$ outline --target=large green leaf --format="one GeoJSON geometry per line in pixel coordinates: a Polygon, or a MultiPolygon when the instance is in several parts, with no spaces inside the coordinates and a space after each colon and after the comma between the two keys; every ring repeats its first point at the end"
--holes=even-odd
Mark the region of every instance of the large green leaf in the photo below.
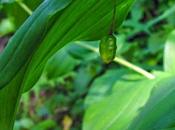
{"type": "Polygon", "coordinates": [[[22,81],[25,68],[24,66],[23,68],[15,77],[4,89],[0,91],[0,128],[3,130],[12,130],[14,121],[15,119],[15,115],[20,96],[21,96],[21,83],[22,81]]]}
{"type": "Polygon", "coordinates": [[[139,113],[136,118],[135,117],[133,121],[131,124],[128,129],[129,130],[135,129],[136,130],[160,130],[169,128],[173,128],[175,123],[175,109],[174,111],[175,105],[175,101],[173,100],[175,97],[175,81],[174,79],[175,77],[167,77],[169,78],[164,78],[164,79],[156,83],[157,84],[153,86],[155,86],[150,94],[149,98],[146,103],[139,111],[139,113]]]}
{"type": "MultiPolygon", "coordinates": [[[[174,120],[175,114],[174,108],[175,106],[175,101],[171,99],[175,97],[174,91],[175,91],[174,87],[175,85],[174,77],[170,77],[163,74],[161,77],[154,80],[148,80],[138,76],[130,75],[126,76],[122,76],[119,81],[116,82],[111,89],[111,93],[103,94],[103,98],[98,99],[98,95],[94,96],[91,100],[95,100],[88,105],[84,120],[83,130],[142,130],[161,130],[171,128],[175,122],[174,120]]],[[[93,87],[90,93],[87,98],[92,97],[92,91],[95,90],[97,92],[102,90],[93,89],[98,87],[92,86],[93,87]]],[[[116,76],[116,80],[118,79],[116,76]]]]}
{"type": "MultiPolygon", "coordinates": [[[[48,16],[51,17],[54,12],[64,8],[66,6],[60,1],[55,5],[54,3],[55,1],[52,2],[48,4],[47,2],[44,2],[36,11],[23,25],[16,33],[13,37],[9,42],[7,47],[3,52],[1,55],[0,62],[0,68],[10,62],[9,60],[16,54],[15,51],[17,51],[16,47],[20,48],[21,57],[18,57],[14,63],[18,63],[22,62],[26,57],[25,56],[27,55],[21,54],[25,52],[29,53],[27,57],[29,58],[30,54],[34,51],[34,48],[38,48],[37,47],[35,43],[40,41],[37,40],[40,39],[44,27],[48,21],[48,16]],[[20,47],[25,45],[23,44],[27,44],[29,46],[26,48],[20,47]],[[38,18],[38,13],[40,13],[40,19],[36,19],[38,18]],[[33,45],[33,47],[31,47],[31,42],[33,45]]],[[[20,97],[21,97],[22,90],[22,86],[21,86],[27,65],[24,61],[23,64],[24,63],[23,65],[18,64],[18,73],[15,73],[15,77],[5,86],[5,88],[0,91],[0,128],[4,130],[10,130],[13,128],[13,124],[15,119],[15,115],[20,97]]],[[[7,71],[5,74],[1,75],[2,76],[0,80],[2,80],[3,80],[4,76],[8,76],[9,72],[11,73],[13,67],[7,71]]],[[[28,61],[28,59],[25,60],[26,61],[28,61]]],[[[13,65],[15,64],[10,64],[13,65]]]]}
{"type": "Polygon", "coordinates": [[[119,80],[120,80],[120,78],[128,72],[126,69],[121,69],[117,70],[115,69],[110,69],[112,70],[108,70],[104,75],[99,78],[95,80],[91,86],[92,86],[92,90],[91,88],[90,90],[87,97],[86,98],[85,102],[85,106],[88,106],[101,100],[112,93],[113,92],[112,90],[115,83],[119,80]],[[108,81],[110,82],[105,82],[108,81]]]}
{"type": "Polygon", "coordinates": [[[167,41],[165,45],[164,56],[164,67],[165,71],[169,72],[173,74],[175,74],[175,30],[169,34],[167,41]]]}
{"type": "Polygon", "coordinates": [[[31,56],[35,51],[45,35],[46,35],[47,27],[49,27],[49,22],[54,15],[58,12],[66,7],[71,1],[72,0],[60,0],[59,2],[55,1],[49,2],[44,2],[22,26],[15,34],[9,42],[7,46],[4,50],[2,54],[0,56],[0,63],[1,61],[0,68],[0,87],[2,87],[8,83],[15,75],[20,69],[23,66],[28,62],[31,56]]]}
{"type": "MultiPolygon", "coordinates": [[[[0,56],[0,87],[4,87],[0,92],[0,128],[4,130],[11,130],[13,126],[15,115],[20,97],[23,90],[29,90],[38,80],[49,58],[52,56],[61,48],[66,44],[72,41],[79,40],[90,40],[99,39],[108,33],[111,25],[113,14],[114,4],[114,0],[108,0],[110,1],[102,0],[75,0],[71,2],[71,0],[52,0],[43,2],[34,12],[32,16],[28,18],[26,22],[22,25],[9,42],[7,46],[3,52],[0,56]]],[[[133,3],[133,0],[116,0],[117,16],[119,22],[117,22],[117,28],[120,25],[127,13],[130,5],[133,3]]]]}
{"type": "MultiPolygon", "coordinates": [[[[31,61],[30,61],[25,77],[24,86],[25,90],[27,90],[31,88],[37,81],[40,76],[44,66],[49,58],[59,49],[65,45],[67,43],[72,42],[70,41],[85,40],[93,40],[100,39],[109,32],[109,30],[111,23],[113,11],[114,4],[113,0],[109,1],[105,1],[101,0],[100,2],[93,1],[79,1],[77,0],[72,3],[67,10],[64,11],[64,15],[61,15],[61,16],[58,21],[56,21],[51,30],[50,30],[40,46],[34,54],[31,61]],[[78,11],[77,6],[81,6],[81,11],[78,11]],[[93,13],[95,12],[100,12],[98,13],[93,13]],[[70,22],[65,22],[65,21],[69,21],[70,22]],[[88,11],[88,13],[84,13],[88,11]]],[[[127,0],[123,1],[116,1],[117,3],[117,17],[119,17],[120,16],[123,21],[123,15],[127,15],[127,12],[123,13],[122,11],[127,11],[128,9],[128,5],[131,5],[131,0],[127,0]],[[123,7],[127,6],[127,10],[123,7]]],[[[118,22],[117,22],[117,26],[118,26],[122,23],[118,22]]]]}

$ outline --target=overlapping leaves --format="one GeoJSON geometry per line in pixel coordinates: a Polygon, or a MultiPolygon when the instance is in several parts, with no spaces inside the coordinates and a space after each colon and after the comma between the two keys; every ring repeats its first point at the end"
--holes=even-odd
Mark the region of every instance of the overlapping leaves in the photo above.
{"type": "Polygon", "coordinates": [[[43,2],[39,7],[33,14],[19,29],[10,41],[8,45],[4,51],[0,56],[0,81],[1,87],[5,87],[0,92],[0,104],[4,104],[0,108],[0,128],[4,130],[12,130],[16,111],[21,94],[23,89],[28,90],[36,83],[40,76],[49,58],[61,48],[66,44],[72,41],[79,40],[90,40],[99,39],[108,33],[111,24],[113,11],[114,7],[118,8],[117,9],[117,26],[118,28],[126,15],[129,8],[133,2],[132,0],[117,0],[115,5],[113,0],[108,1],[104,0],[97,1],[91,0],[77,0],[73,1],[69,0],[54,0],[43,2]]]}
{"type": "Polygon", "coordinates": [[[127,75],[129,76],[124,75],[122,76],[120,71],[116,71],[115,73],[118,73],[118,80],[113,85],[109,85],[109,83],[103,84],[97,84],[103,80],[107,78],[111,78],[115,75],[111,75],[109,71],[105,76],[98,79],[93,86],[87,98],[86,103],[88,105],[87,110],[85,115],[83,129],[86,130],[92,129],[90,130],[134,130],[161,130],[170,128],[174,128],[173,126],[175,122],[175,114],[174,110],[175,104],[174,100],[175,95],[174,93],[175,89],[174,88],[175,84],[174,77],[168,76],[170,74],[160,74],[156,80],[148,80],[138,76],[132,75],[127,75]],[[99,88],[102,86],[103,93],[100,94],[99,88]]]}
{"type": "Polygon", "coordinates": [[[174,51],[175,51],[174,44],[175,43],[174,36],[174,30],[169,35],[169,36],[165,45],[164,58],[164,64],[165,72],[156,72],[156,79],[152,80],[148,80],[134,75],[128,74],[127,76],[123,74],[121,70],[110,71],[95,81],[86,99],[87,110],[84,118],[84,122],[83,129],[86,130],[90,129],[93,130],[100,130],[98,129],[107,130],[174,130],[175,118],[175,110],[174,112],[175,104],[174,100],[175,96],[175,92],[174,85],[175,87],[174,66],[175,66],[174,59],[175,58],[174,51]],[[111,82],[105,82],[110,80],[113,81],[114,76],[116,81],[111,84],[111,82]]]}

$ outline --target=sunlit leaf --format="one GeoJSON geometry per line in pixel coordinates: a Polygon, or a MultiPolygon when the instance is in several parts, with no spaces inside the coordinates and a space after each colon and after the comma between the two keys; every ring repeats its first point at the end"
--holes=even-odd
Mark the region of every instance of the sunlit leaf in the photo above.
{"type": "MultiPolygon", "coordinates": [[[[116,79],[115,85],[112,86],[110,93],[103,94],[103,98],[99,99],[98,98],[99,95],[96,95],[97,100],[93,103],[93,101],[87,108],[84,120],[83,130],[98,130],[100,129],[107,130],[160,130],[168,128],[171,128],[174,122],[175,113],[174,109],[175,105],[174,101],[172,100],[175,96],[174,91],[175,82],[173,77],[166,78],[168,75],[164,75],[154,80],[148,80],[143,78],[136,75],[130,75],[126,76],[119,76],[121,80],[116,79]],[[94,124],[95,121],[95,126],[94,124]]],[[[90,96],[95,93],[90,92],[90,96]]],[[[96,90],[93,87],[92,85],[92,90],[96,90]]],[[[96,92],[100,91],[99,88],[96,92]]]]}
{"type": "Polygon", "coordinates": [[[164,67],[165,71],[169,72],[173,74],[175,74],[175,31],[173,31],[173,32],[169,34],[168,38],[165,45],[164,56],[164,67]]]}

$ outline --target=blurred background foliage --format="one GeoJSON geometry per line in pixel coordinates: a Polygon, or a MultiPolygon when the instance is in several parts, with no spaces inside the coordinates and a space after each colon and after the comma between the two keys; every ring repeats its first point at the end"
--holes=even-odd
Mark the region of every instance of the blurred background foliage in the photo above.
{"type": "MultiPolygon", "coordinates": [[[[112,91],[112,87],[121,77],[125,77],[130,74],[134,74],[131,77],[141,77],[134,72],[114,62],[107,65],[103,63],[98,54],[83,46],[88,42],[77,42],[75,43],[71,43],[65,47],[51,58],[46,66],[42,76],[33,89],[23,95],[18,112],[14,130],[80,130],[82,127],[84,114],[88,105],[91,104],[97,100],[101,100],[106,94],[110,94],[112,91]],[[97,91],[98,96],[87,96],[89,91],[90,94],[97,91]],[[92,90],[89,88],[95,88],[92,90]]],[[[123,57],[127,60],[149,71],[160,71],[164,70],[163,66],[164,48],[166,42],[169,35],[175,28],[175,0],[140,0],[135,3],[123,25],[117,32],[117,47],[118,45],[117,55],[123,57]]],[[[29,16],[28,13],[23,10],[20,1],[10,0],[12,1],[1,0],[2,4],[0,6],[0,52],[3,48],[8,40],[24,21],[29,16]]],[[[33,11],[43,0],[25,0],[24,3],[33,11]]],[[[87,43],[97,49],[98,46],[98,41],[92,41],[87,43]]],[[[136,78],[131,78],[131,80],[136,78]]]]}

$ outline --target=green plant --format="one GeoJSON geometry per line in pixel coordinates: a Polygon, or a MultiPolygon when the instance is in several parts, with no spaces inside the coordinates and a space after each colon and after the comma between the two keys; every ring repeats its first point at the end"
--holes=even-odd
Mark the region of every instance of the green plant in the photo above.
{"type": "MultiPolygon", "coordinates": [[[[51,0],[53,1],[46,0],[41,4],[18,30],[9,42],[7,46],[3,52],[0,56],[0,88],[1,86],[0,95],[0,104],[4,104],[0,108],[0,128],[4,130],[11,130],[13,127],[15,116],[18,106],[20,97],[23,92],[28,90],[32,88],[34,84],[38,81],[46,64],[50,57],[54,54],[65,45],[71,41],[88,40],[97,40],[107,34],[110,25],[113,17],[113,12],[114,6],[116,9],[116,18],[117,20],[116,25],[116,29],[120,26],[126,15],[130,7],[134,1],[132,0],[116,0],[116,6],[113,0],[108,1],[104,0],[97,1],[91,0],[77,0],[73,1],[69,0],[51,0]]],[[[31,13],[29,10],[26,12],[31,13]]],[[[26,9],[23,5],[24,9],[26,9]]]]}
{"type": "MultiPolygon", "coordinates": [[[[175,118],[174,106],[175,90],[174,74],[175,70],[174,54],[175,50],[174,16],[175,8],[173,0],[166,1],[158,0],[149,1],[145,0],[137,1],[131,10],[122,27],[119,28],[127,13],[129,8],[134,1],[128,0],[99,0],[101,1],[93,0],[45,0],[34,12],[33,10],[40,4],[42,0],[36,0],[31,2],[31,0],[0,0],[0,40],[10,37],[15,30],[17,31],[9,42],[6,49],[0,55],[0,81],[1,86],[0,93],[0,129],[7,130],[11,130],[15,121],[14,130],[30,130],[47,129],[58,130],[63,129],[104,130],[174,130],[175,118]],[[105,43],[105,47],[101,48],[99,40],[111,34],[117,34],[117,51],[115,51],[115,43],[112,47],[112,52],[108,50],[110,46],[105,43]],[[104,60],[112,63],[105,64],[100,57],[100,50],[102,49],[101,56],[106,58],[106,54],[112,54],[104,60]],[[22,94],[29,90],[28,94],[22,94]],[[25,19],[30,15],[29,19],[25,19]],[[21,95],[23,99],[20,101],[21,95]]],[[[112,44],[116,40],[112,38],[112,44]]],[[[0,49],[2,48],[0,42],[0,49]]]]}
{"type": "Polygon", "coordinates": [[[144,78],[139,75],[133,74],[127,74],[121,70],[109,70],[104,76],[100,77],[93,83],[85,102],[87,109],[84,118],[83,130],[97,130],[101,129],[108,130],[134,130],[167,130],[174,129],[175,118],[174,117],[174,108],[175,104],[174,100],[174,84],[175,86],[174,77],[174,46],[175,42],[174,37],[174,30],[169,36],[165,45],[164,61],[165,71],[155,71],[154,74],[157,77],[152,80],[149,80],[144,78]],[[117,77],[113,80],[109,80],[112,82],[105,82],[114,77],[117,77]],[[96,122],[96,125],[93,124],[96,122]]]}

